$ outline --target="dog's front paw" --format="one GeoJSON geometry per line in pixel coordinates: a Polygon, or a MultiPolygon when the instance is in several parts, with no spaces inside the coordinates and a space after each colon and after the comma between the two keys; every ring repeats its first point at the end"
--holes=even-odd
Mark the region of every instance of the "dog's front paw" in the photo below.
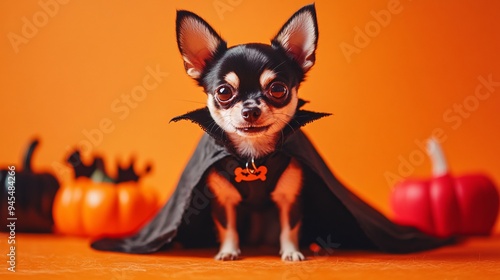
{"type": "Polygon", "coordinates": [[[226,261],[230,261],[237,260],[239,259],[240,251],[241,250],[232,250],[230,251],[220,251],[215,257],[214,256],[215,260],[226,261]]]}
{"type": "Polygon", "coordinates": [[[301,252],[297,251],[286,251],[282,253],[281,257],[282,261],[291,261],[293,262],[306,260],[303,254],[301,252]]]}

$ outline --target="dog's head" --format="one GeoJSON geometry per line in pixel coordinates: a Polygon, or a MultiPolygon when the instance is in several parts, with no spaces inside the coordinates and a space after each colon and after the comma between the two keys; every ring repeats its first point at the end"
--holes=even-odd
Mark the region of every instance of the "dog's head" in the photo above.
{"type": "Polygon", "coordinates": [[[281,132],[296,112],[298,103],[297,90],[306,73],[314,65],[318,34],[316,15],[314,5],[309,5],[300,9],[287,21],[272,40],[270,45],[255,43],[238,45],[228,48],[226,43],[207,22],[195,14],[187,11],[177,11],[177,41],[187,74],[198,82],[207,95],[207,106],[214,121],[229,137],[241,156],[259,157],[272,152],[281,132]]]}

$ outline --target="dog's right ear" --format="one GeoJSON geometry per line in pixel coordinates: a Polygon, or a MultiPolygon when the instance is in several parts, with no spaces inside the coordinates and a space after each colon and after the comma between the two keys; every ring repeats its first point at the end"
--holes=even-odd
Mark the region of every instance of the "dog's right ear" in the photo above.
{"type": "Polygon", "coordinates": [[[199,79],[206,65],[213,57],[227,49],[227,44],[214,30],[207,22],[197,15],[191,12],[183,10],[177,11],[176,25],[177,39],[178,47],[184,61],[184,66],[188,75],[195,79],[199,79]]]}
{"type": "Polygon", "coordinates": [[[303,7],[294,14],[284,25],[272,41],[272,46],[284,49],[287,54],[300,65],[305,73],[315,64],[315,54],[318,38],[318,27],[314,3],[303,7]]]}

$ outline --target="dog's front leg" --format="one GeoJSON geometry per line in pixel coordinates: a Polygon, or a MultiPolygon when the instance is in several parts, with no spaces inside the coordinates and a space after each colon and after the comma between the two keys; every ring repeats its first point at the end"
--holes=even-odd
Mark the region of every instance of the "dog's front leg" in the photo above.
{"type": "Polygon", "coordinates": [[[283,261],[301,261],[305,259],[303,255],[299,250],[299,239],[300,219],[301,213],[300,209],[299,196],[302,185],[302,169],[296,160],[292,159],[289,165],[280,178],[275,189],[271,195],[273,200],[279,209],[280,223],[281,227],[280,240],[280,253],[283,261]]]}
{"type": "Polygon", "coordinates": [[[208,186],[215,196],[215,200],[213,206],[213,215],[220,239],[220,249],[218,253],[215,257],[216,260],[237,260],[240,254],[239,241],[237,230],[236,207],[241,200],[240,194],[228,180],[213,170],[210,173],[207,180],[208,186]]]}

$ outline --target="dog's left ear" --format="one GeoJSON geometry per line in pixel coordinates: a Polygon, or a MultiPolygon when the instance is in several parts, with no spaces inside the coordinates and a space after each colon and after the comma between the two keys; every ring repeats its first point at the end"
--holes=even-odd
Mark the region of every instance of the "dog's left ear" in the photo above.
{"type": "Polygon", "coordinates": [[[291,58],[295,60],[302,68],[306,72],[314,65],[315,59],[315,51],[317,46],[318,36],[318,29],[314,3],[303,7],[294,14],[284,25],[272,41],[272,46],[283,48],[291,58]]]}

